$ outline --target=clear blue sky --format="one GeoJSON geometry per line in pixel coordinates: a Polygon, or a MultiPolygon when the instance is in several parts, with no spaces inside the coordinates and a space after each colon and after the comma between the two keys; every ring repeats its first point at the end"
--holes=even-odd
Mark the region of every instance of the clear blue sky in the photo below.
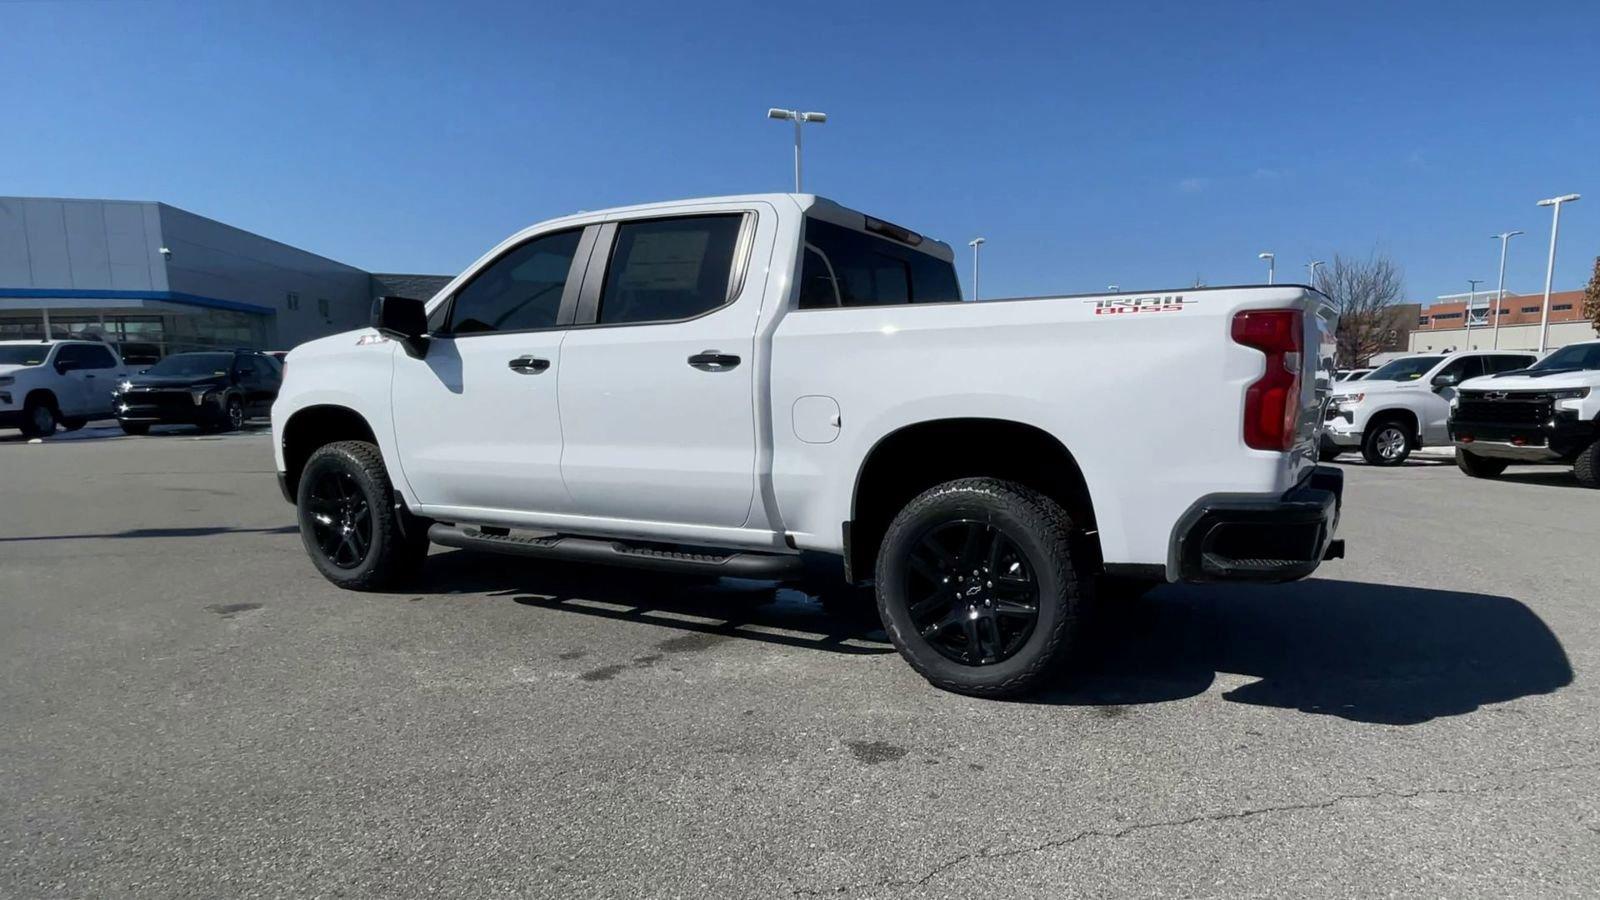
{"type": "Polygon", "coordinates": [[[967,239],[984,234],[984,295],[1029,294],[1264,280],[1257,251],[1276,250],[1281,281],[1301,277],[1304,260],[1382,248],[1405,267],[1409,297],[1423,300],[1496,275],[1497,230],[1527,230],[1513,242],[1508,289],[1541,290],[1550,215],[1535,200],[1570,191],[1588,195],[1564,211],[1556,289],[1581,287],[1600,247],[1600,4],[1577,2],[1245,2],[952,4],[844,3],[211,3],[0,1],[0,194],[157,199],[373,270],[454,273],[512,230],[559,213],[648,200],[789,188],[791,129],[762,117],[769,105],[825,110],[831,121],[807,131],[807,188],[956,244],[967,277],[967,239]]]}

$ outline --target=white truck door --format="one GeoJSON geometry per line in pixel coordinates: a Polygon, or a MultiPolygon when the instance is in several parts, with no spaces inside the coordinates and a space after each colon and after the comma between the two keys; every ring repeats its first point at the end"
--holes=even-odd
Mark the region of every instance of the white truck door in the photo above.
{"type": "MultiPolygon", "coordinates": [[[[99,379],[88,376],[99,374],[87,368],[90,363],[89,347],[76,344],[62,344],[57,347],[56,355],[51,364],[56,375],[49,386],[56,397],[57,407],[61,415],[71,417],[85,415],[89,410],[89,386],[99,379]]],[[[107,391],[112,388],[108,384],[107,391]]]]}
{"type": "Polygon", "coordinates": [[[562,377],[560,346],[576,305],[577,290],[594,236],[594,227],[545,232],[517,244],[481,267],[429,317],[436,324],[420,359],[399,347],[394,354],[392,413],[401,467],[417,501],[425,506],[529,512],[563,512],[571,505],[559,472],[563,429],[557,407],[557,382],[562,377]]]}
{"type": "Polygon", "coordinates": [[[1455,359],[1437,371],[1432,377],[1432,394],[1423,396],[1423,406],[1426,411],[1422,424],[1424,443],[1430,445],[1449,444],[1448,423],[1451,400],[1457,396],[1457,386],[1467,380],[1485,374],[1484,356],[1466,356],[1455,359]],[[1438,383],[1445,378],[1445,383],[1438,383]]]}
{"type": "Polygon", "coordinates": [[[775,232],[772,214],[710,203],[692,213],[609,222],[599,239],[579,307],[576,325],[563,343],[559,401],[565,438],[561,469],[577,513],[603,518],[727,527],[741,527],[749,518],[754,495],[756,447],[754,336],[775,232]]]}

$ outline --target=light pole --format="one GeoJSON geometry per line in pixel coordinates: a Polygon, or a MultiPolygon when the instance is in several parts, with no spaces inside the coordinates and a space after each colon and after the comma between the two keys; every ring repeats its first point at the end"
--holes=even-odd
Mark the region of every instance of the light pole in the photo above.
{"type": "Polygon", "coordinates": [[[1575,193],[1538,201],[1537,206],[1553,206],[1553,217],[1542,306],[1538,352],[1543,353],[1546,347],[1548,318],[1550,310],[1550,297],[1561,207],[1563,203],[1580,200],[1580,195],[1575,193]]]}
{"type": "Polygon", "coordinates": [[[1510,231],[1491,236],[1500,240],[1502,245],[1500,257],[1498,286],[1495,312],[1493,322],[1493,330],[1492,349],[1498,349],[1498,330],[1504,307],[1504,277],[1508,242],[1511,237],[1525,233],[1522,231],[1510,231]]]}
{"type": "Polygon", "coordinates": [[[1306,265],[1310,281],[1310,286],[1316,289],[1316,273],[1318,268],[1325,265],[1324,261],[1317,260],[1313,260],[1306,265]]]}
{"type": "Polygon", "coordinates": [[[979,258],[981,245],[985,243],[986,239],[982,237],[978,237],[969,242],[969,246],[973,249],[973,302],[980,300],[979,289],[979,258]]]}
{"type": "Polygon", "coordinates": [[[794,159],[795,193],[802,191],[802,164],[801,160],[802,146],[802,125],[809,122],[822,123],[827,122],[827,114],[820,112],[805,112],[775,108],[770,108],[767,114],[769,119],[790,120],[794,121],[794,159]]]}
{"type": "Polygon", "coordinates": [[[1482,279],[1468,279],[1469,283],[1469,299],[1466,307],[1464,319],[1465,330],[1468,332],[1465,337],[1466,349],[1471,349],[1470,337],[1471,317],[1472,311],[1475,304],[1477,284],[1482,283],[1482,279]]]}
{"type": "Polygon", "coordinates": [[[1268,285],[1275,284],[1275,254],[1271,252],[1262,252],[1258,254],[1258,259],[1262,259],[1268,261],[1268,285]]]}

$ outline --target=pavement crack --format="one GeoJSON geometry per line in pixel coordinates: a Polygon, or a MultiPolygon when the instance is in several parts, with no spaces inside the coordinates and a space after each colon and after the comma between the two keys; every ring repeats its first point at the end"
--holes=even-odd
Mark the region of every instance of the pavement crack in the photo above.
{"type": "MultiPolygon", "coordinates": [[[[1325,810],[1346,802],[1389,799],[1405,800],[1428,796],[1471,795],[1495,793],[1514,789],[1520,785],[1504,783],[1491,783],[1448,788],[1391,789],[1340,794],[1322,800],[1281,804],[1220,812],[1203,813],[1182,818],[1138,822],[1115,829],[1085,829],[1063,838],[1032,845],[1002,850],[985,849],[957,855],[935,866],[920,877],[913,879],[890,879],[867,885],[843,885],[831,890],[795,889],[793,896],[817,896],[845,893],[857,889],[904,888],[922,888],[946,873],[976,860],[1004,859],[1055,851],[1094,837],[1116,840],[1148,830],[1178,828],[1204,823],[1239,821],[1280,813],[1325,810]]],[[[1534,767],[1509,773],[1511,777],[1538,775],[1581,769],[1600,769],[1600,761],[1534,767]]],[[[1584,827],[1600,835],[1600,829],[1584,823],[1584,827]]]]}

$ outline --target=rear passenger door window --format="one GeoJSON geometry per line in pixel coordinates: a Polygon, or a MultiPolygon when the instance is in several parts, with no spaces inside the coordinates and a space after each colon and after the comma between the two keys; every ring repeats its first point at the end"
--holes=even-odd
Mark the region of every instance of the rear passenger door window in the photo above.
{"type": "Polygon", "coordinates": [[[874,306],[921,302],[953,302],[961,299],[953,265],[926,253],[891,240],[818,219],[808,218],[806,222],[807,253],[803,263],[800,309],[832,306],[816,282],[822,280],[820,265],[811,259],[814,252],[834,283],[841,306],[874,306]]]}
{"type": "Polygon", "coordinates": [[[451,304],[447,332],[456,335],[549,329],[558,326],[564,293],[583,230],[576,229],[539,237],[517,246],[478,272],[464,287],[457,291],[451,304]]]}
{"type": "Polygon", "coordinates": [[[1487,367],[1490,374],[1518,370],[1526,368],[1533,363],[1534,358],[1530,356],[1502,355],[1487,358],[1487,367]]]}
{"type": "Polygon", "coordinates": [[[730,285],[743,215],[734,214],[647,220],[619,223],[599,302],[597,324],[612,325],[676,321],[697,317],[725,305],[730,299],[730,285]]]}

